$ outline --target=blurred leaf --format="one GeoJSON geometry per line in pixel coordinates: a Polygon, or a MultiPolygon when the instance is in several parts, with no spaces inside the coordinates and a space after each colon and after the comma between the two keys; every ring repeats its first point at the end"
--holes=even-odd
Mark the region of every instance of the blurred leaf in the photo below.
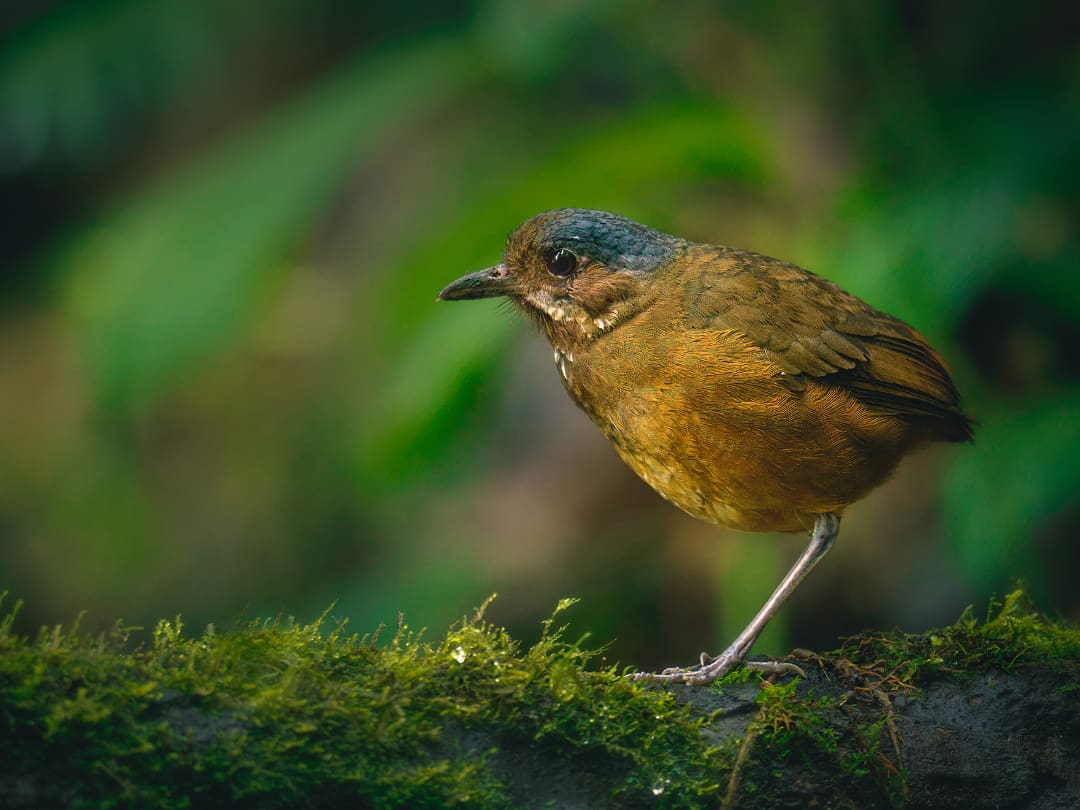
{"type": "Polygon", "coordinates": [[[123,119],[154,94],[174,98],[208,57],[210,31],[203,20],[172,1],[153,4],[134,2],[68,3],[8,37],[0,64],[0,121],[6,122],[0,140],[0,170],[9,170],[41,158],[49,151],[70,159],[84,159],[107,143],[115,130],[131,124],[123,119]]]}
{"type": "Polygon", "coordinates": [[[107,408],[136,408],[151,402],[166,384],[177,382],[177,373],[220,345],[252,308],[261,285],[315,217],[353,165],[369,156],[416,116],[443,103],[466,83],[475,68],[465,41],[430,43],[357,63],[262,124],[236,138],[116,210],[97,227],[76,238],[60,259],[73,265],[68,301],[79,326],[76,337],[87,358],[100,402],[107,408]]]}
{"type": "Polygon", "coordinates": [[[0,172],[17,169],[39,160],[90,163],[102,152],[122,147],[139,136],[145,124],[170,115],[183,116],[194,99],[205,103],[236,80],[228,68],[247,52],[286,43],[293,46],[284,61],[316,40],[309,30],[321,25],[322,15],[313,13],[312,5],[326,14],[339,0],[78,0],[41,11],[35,20],[8,33],[0,43],[0,172]]]}
{"type": "Polygon", "coordinates": [[[889,197],[869,196],[851,216],[853,223],[845,242],[823,246],[820,272],[881,309],[916,324],[933,339],[942,337],[962,314],[964,306],[989,282],[993,269],[1012,252],[1010,225],[1017,215],[1019,205],[1015,191],[994,186],[973,188],[967,180],[945,185],[919,189],[889,197]]]}
{"type": "Polygon", "coordinates": [[[1008,578],[1024,575],[1030,561],[1026,549],[1043,524],[1067,506],[1076,506],[1080,491],[1080,419],[1080,389],[1072,388],[1051,399],[1019,407],[1016,402],[1000,402],[992,409],[984,404],[975,447],[959,452],[946,478],[945,499],[946,519],[959,561],[971,582],[981,589],[1005,588],[1008,578]]]}
{"type": "Polygon", "coordinates": [[[521,74],[544,77],[558,73],[572,49],[589,46],[589,36],[594,36],[598,21],[608,17],[611,11],[621,6],[642,6],[641,2],[628,2],[618,3],[611,0],[567,0],[533,5],[527,14],[523,14],[520,4],[511,0],[488,0],[482,4],[482,12],[478,18],[480,33],[486,46],[500,63],[521,74]]]}
{"type": "MultiPolygon", "coordinates": [[[[1018,261],[1009,268],[1010,272],[1002,279],[1003,286],[1019,296],[1030,296],[1059,311],[1076,323],[1080,323],[1080,273],[1076,272],[1080,265],[1080,244],[1071,244],[1051,260],[1033,265],[1024,261],[1018,261]]],[[[1071,353],[1076,347],[1062,347],[1063,351],[1071,353]]]]}
{"type": "Polygon", "coordinates": [[[1055,305],[1065,312],[1080,313],[1080,287],[1067,256],[1074,253],[1077,234],[1063,203],[1047,192],[1075,150],[1073,134],[1080,125],[1080,107],[1063,112],[1054,88],[1041,88],[1036,92],[1007,92],[966,102],[937,124],[954,148],[921,167],[926,176],[900,179],[885,189],[867,179],[881,169],[870,162],[840,204],[839,217],[847,225],[845,238],[839,239],[831,227],[821,231],[826,240],[816,247],[816,269],[874,305],[913,323],[935,341],[949,336],[973,299],[996,281],[1055,291],[1055,305]]]}

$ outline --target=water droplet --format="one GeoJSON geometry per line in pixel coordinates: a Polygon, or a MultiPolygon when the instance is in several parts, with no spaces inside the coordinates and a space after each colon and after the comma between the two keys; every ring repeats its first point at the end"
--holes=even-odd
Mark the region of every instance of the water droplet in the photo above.
{"type": "Polygon", "coordinates": [[[463,663],[466,657],[466,653],[462,647],[458,646],[451,657],[459,663],[463,663]]]}

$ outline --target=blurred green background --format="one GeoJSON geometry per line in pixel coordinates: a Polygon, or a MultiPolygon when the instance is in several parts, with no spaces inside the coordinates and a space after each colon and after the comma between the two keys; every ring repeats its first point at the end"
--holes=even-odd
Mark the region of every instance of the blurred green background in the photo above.
{"type": "Polygon", "coordinates": [[[638,481],[562,391],[546,344],[521,317],[496,304],[436,305],[435,292],[460,274],[498,262],[507,232],[536,211],[569,205],[609,209],[682,236],[754,249],[813,269],[922,330],[948,359],[979,427],[975,446],[932,448],[908,460],[892,481],[850,511],[837,549],[804,585],[758,650],[824,645],[867,626],[926,629],[1024,578],[1044,609],[1080,619],[1080,230],[1080,17],[1074,4],[829,1],[800,7],[748,2],[565,0],[365,4],[342,0],[90,0],[7,3],[0,17],[0,588],[26,600],[23,625],[67,621],[84,608],[91,627],[183,614],[189,627],[281,612],[311,619],[330,603],[360,631],[397,618],[437,631],[497,590],[491,616],[528,640],[561,596],[582,597],[571,621],[619,660],[645,667],[684,662],[726,643],[760,604],[801,548],[802,538],[726,533],[678,513],[638,481]]]}

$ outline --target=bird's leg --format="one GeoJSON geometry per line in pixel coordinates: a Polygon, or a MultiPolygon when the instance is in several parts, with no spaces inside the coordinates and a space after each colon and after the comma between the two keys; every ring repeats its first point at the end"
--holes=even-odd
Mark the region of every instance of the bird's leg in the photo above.
{"type": "MultiPolygon", "coordinates": [[[[802,581],[831,548],[839,532],[839,519],[835,514],[827,513],[817,517],[808,546],[763,606],[731,645],[719,655],[710,659],[704,653],[700,667],[666,669],[659,674],[639,673],[633,676],[635,680],[679,681],[694,685],[705,685],[724,675],[745,657],[769,621],[802,581]]],[[[743,665],[748,668],[773,672],[798,668],[793,665],[779,662],[748,662],[743,665]]]]}

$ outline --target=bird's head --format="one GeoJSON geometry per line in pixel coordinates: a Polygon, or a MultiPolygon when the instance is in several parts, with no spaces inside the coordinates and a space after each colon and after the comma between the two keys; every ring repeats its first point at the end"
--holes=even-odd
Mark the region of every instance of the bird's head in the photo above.
{"type": "Polygon", "coordinates": [[[502,264],[464,276],[446,287],[437,297],[444,301],[504,296],[535,319],[555,346],[563,349],[591,341],[636,313],[642,307],[655,270],[670,263],[690,243],[613,214],[592,210],[568,208],[541,213],[526,221],[509,236],[502,264]]]}

